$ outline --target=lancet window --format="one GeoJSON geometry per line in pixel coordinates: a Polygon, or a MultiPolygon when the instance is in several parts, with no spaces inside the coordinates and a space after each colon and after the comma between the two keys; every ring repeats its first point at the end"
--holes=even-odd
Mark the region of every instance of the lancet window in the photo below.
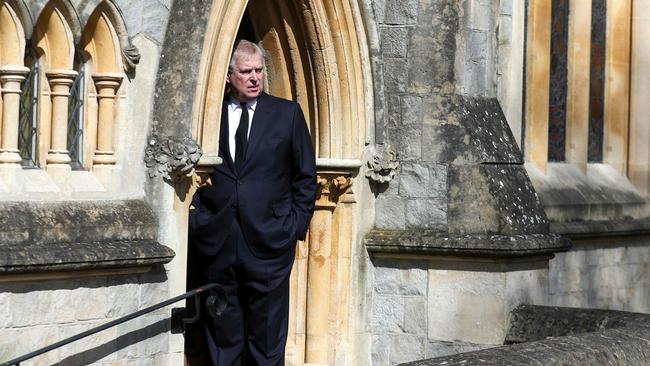
{"type": "Polygon", "coordinates": [[[29,67],[29,72],[22,84],[21,89],[20,119],[19,122],[18,148],[22,161],[22,166],[28,168],[38,167],[37,148],[38,144],[37,137],[37,131],[39,76],[39,62],[36,52],[33,47],[26,47],[25,66],[29,67]]]}
{"type": "Polygon", "coordinates": [[[67,148],[70,158],[70,162],[72,169],[83,169],[84,165],[84,161],[83,157],[84,151],[83,135],[84,131],[84,104],[86,91],[85,90],[85,65],[78,51],[75,57],[75,66],[74,68],[77,73],[70,89],[70,95],[68,107],[67,126],[67,148]]]}
{"type": "Polygon", "coordinates": [[[40,11],[33,26],[33,32],[26,32],[22,24],[29,16],[20,17],[12,2],[0,1],[0,119],[0,163],[16,164],[26,168],[42,168],[50,172],[50,166],[71,170],[91,170],[98,165],[114,165],[118,161],[114,149],[115,130],[120,89],[125,73],[122,61],[122,46],[132,47],[128,40],[119,12],[111,1],[102,1],[87,19],[83,25],[61,0],[51,0],[40,11]],[[31,34],[30,40],[25,36],[31,34]]]}
{"type": "Polygon", "coordinates": [[[526,87],[524,127],[525,132],[523,147],[527,161],[531,162],[544,171],[548,162],[564,162],[573,164],[585,171],[588,163],[606,163],[623,175],[627,174],[629,163],[629,132],[632,127],[630,117],[630,86],[634,71],[631,67],[633,2],[629,0],[528,0],[526,87]]]}

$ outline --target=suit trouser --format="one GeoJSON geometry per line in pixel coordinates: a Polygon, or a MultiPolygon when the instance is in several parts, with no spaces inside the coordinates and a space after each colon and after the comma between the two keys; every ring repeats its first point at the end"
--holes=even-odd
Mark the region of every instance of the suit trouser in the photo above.
{"type": "Polygon", "coordinates": [[[215,319],[207,317],[204,323],[207,344],[213,364],[217,366],[244,365],[284,365],[284,354],[288,330],[289,292],[289,278],[295,254],[295,246],[276,258],[266,259],[257,258],[251,252],[244,238],[239,220],[235,217],[228,237],[219,253],[212,262],[204,266],[204,275],[208,281],[220,284],[224,288],[227,298],[227,307],[222,315],[215,319]]]}

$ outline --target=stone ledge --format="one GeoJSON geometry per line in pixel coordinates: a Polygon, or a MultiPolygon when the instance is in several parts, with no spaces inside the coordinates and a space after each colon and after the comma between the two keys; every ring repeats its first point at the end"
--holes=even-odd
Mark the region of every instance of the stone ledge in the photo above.
{"type": "Polygon", "coordinates": [[[22,245],[15,245],[0,244],[0,274],[32,273],[37,272],[100,269],[142,266],[167,263],[172,260],[175,255],[173,250],[155,241],[147,240],[140,240],[136,241],[80,242],[70,243],[51,243],[47,244],[33,243],[22,245]]]}
{"type": "Polygon", "coordinates": [[[142,240],[155,240],[158,222],[156,214],[143,201],[135,200],[127,201],[72,201],[50,202],[0,202],[0,245],[6,245],[36,243],[115,241],[142,240]]]}
{"type": "Polygon", "coordinates": [[[412,366],[444,366],[501,365],[505,366],[524,365],[550,366],[555,365],[642,365],[650,363],[650,315],[646,314],[601,310],[536,306],[528,306],[524,305],[514,310],[512,316],[512,324],[506,342],[525,342],[512,345],[401,364],[412,366]]]}
{"type": "Polygon", "coordinates": [[[135,200],[126,201],[71,201],[49,202],[4,202],[0,204],[0,274],[15,274],[41,272],[117,268],[139,266],[145,266],[169,262],[176,255],[172,250],[156,241],[158,221],[155,213],[143,201],[135,200]]]}
{"type": "Polygon", "coordinates": [[[584,238],[610,236],[622,236],[645,235],[650,234],[650,219],[642,219],[638,220],[632,219],[622,219],[620,220],[594,221],[553,222],[550,223],[550,231],[558,234],[565,235],[572,238],[584,238]]]}
{"type": "Polygon", "coordinates": [[[609,329],[631,327],[643,327],[650,330],[650,315],[646,314],[609,310],[524,305],[514,309],[511,315],[511,325],[504,343],[520,343],[541,340],[546,338],[580,334],[599,331],[609,329]]]}
{"type": "Polygon", "coordinates": [[[521,257],[546,255],[569,250],[572,245],[569,240],[556,234],[487,235],[450,235],[446,233],[411,230],[383,230],[373,229],[364,239],[367,250],[371,253],[434,255],[454,255],[480,257],[521,257]]]}

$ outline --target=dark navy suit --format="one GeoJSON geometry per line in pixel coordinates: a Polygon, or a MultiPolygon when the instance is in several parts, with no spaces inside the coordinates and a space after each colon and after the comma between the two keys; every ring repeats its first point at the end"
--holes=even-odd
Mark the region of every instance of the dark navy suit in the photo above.
{"type": "Polygon", "coordinates": [[[304,116],[298,104],[262,93],[258,98],[252,121],[245,161],[237,172],[229,152],[227,102],[223,104],[220,137],[220,155],[224,161],[211,176],[212,186],[198,191],[194,196],[189,219],[190,247],[199,258],[204,281],[220,283],[226,290],[228,297],[228,308],[222,317],[206,322],[207,341],[213,363],[220,365],[237,364],[243,360],[246,364],[282,365],[287,332],[289,276],[295,253],[296,239],[304,240],[313,212],[316,195],[315,156],[304,116]]]}

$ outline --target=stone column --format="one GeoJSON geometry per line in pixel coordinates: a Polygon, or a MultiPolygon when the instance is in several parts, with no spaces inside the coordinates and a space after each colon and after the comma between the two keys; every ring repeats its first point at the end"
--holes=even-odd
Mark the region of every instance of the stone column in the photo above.
{"type": "Polygon", "coordinates": [[[2,120],[0,132],[1,136],[0,153],[0,164],[20,164],[22,159],[19,153],[18,146],[20,112],[21,84],[29,70],[27,67],[14,65],[5,65],[0,68],[0,84],[2,88],[2,102],[3,106],[1,116],[2,120]]]}
{"type": "Polygon", "coordinates": [[[115,127],[114,114],[116,93],[121,84],[123,77],[117,73],[103,73],[93,75],[93,79],[97,90],[98,112],[97,143],[93,158],[93,165],[101,164],[114,165],[117,161],[114,150],[114,131],[115,127]]]}
{"type": "Polygon", "coordinates": [[[74,70],[54,69],[46,73],[50,85],[51,105],[51,133],[50,144],[46,160],[47,165],[62,164],[67,164],[71,161],[67,147],[67,133],[68,109],[70,93],[70,89],[78,73],[74,70]]]}
{"type": "Polygon", "coordinates": [[[351,182],[348,173],[332,171],[318,172],[319,195],[316,202],[316,206],[310,229],[309,244],[307,306],[305,363],[314,364],[330,364],[332,351],[332,332],[335,328],[331,326],[332,310],[330,306],[330,300],[333,295],[331,282],[332,274],[332,250],[333,242],[338,241],[338,233],[332,231],[333,212],[337,205],[338,198],[350,186],[351,182]]]}

